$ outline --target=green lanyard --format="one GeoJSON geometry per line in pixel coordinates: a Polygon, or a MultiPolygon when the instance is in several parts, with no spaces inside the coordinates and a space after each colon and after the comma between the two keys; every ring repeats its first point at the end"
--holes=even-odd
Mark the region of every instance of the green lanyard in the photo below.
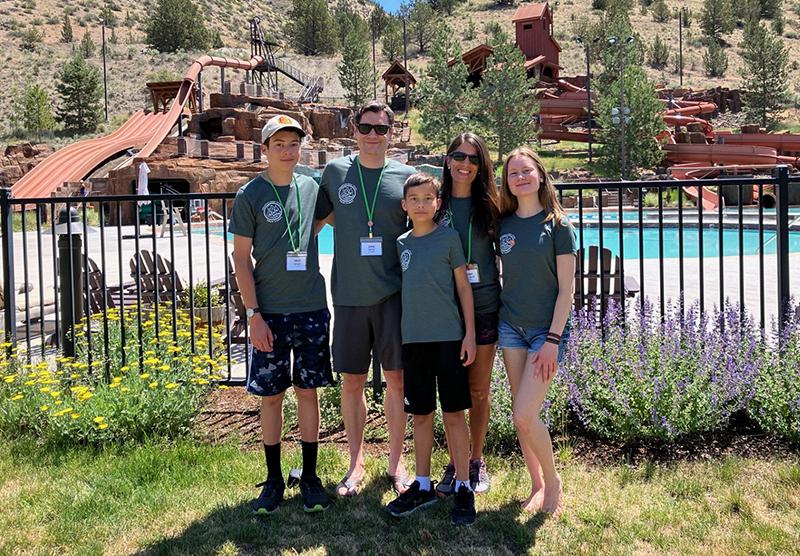
{"type": "MultiPolygon", "coordinates": [[[[472,241],[473,219],[471,214],[470,216],[468,228],[467,253],[467,263],[472,265],[472,241]]],[[[454,216],[452,210],[448,208],[449,217],[449,226],[455,230],[454,221],[454,216]]]]}
{"type": "Polygon", "coordinates": [[[293,177],[289,187],[294,184],[297,198],[298,212],[298,235],[297,244],[295,244],[294,237],[291,228],[287,210],[281,199],[276,187],[269,178],[266,180],[272,188],[275,194],[283,213],[286,224],[289,237],[289,241],[293,252],[297,252],[299,251],[302,234],[302,206],[300,200],[299,188],[296,183],[294,176],[293,177]]]}
{"type": "Polygon", "coordinates": [[[373,238],[373,227],[374,223],[373,219],[375,206],[382,180],[384,172],[388,163],[385,162],[376,184],[375,193],[371,204],[368,202],[359,158],[357,156],[356,161],[360,183],[362,194],[364,199],[366,212],[368,220],[367,224],[369,229],[369,238],[373,238]]]}

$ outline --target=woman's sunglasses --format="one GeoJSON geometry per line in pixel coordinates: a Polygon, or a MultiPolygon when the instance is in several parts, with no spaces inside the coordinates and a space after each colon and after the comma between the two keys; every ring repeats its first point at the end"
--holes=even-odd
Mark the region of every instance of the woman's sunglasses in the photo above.
{"type": "Polygon", "coordinates": [[[470,162],[475,165],[480,165],[480,159],[479,155],[469,155],[466,153],[459,151],[455,151],[449,155],[453,160],[461,162],[468,158],[470,162]]]}
{"type": "Polygon", "coordinates": [[[377,125],[363,123],[359,123],[357,126],[358,131],[363,135],[367,135],[373,130],[377,133],[375,134],[382,136],[387,134],[390,129],[390,125],[380,124],[375,124],[377,125]]]}

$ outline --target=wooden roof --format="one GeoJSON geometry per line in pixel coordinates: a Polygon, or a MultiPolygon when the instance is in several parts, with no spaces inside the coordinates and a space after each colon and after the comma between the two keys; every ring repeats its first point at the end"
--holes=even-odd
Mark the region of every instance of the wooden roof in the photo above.
{"type": "Polygon", "coordinates": [[[388,84],[400,84],[404,85],[406,80],[406,76],[408,76],[408,81],[411,85],[416,84],[416,79],[410,71],[407,71],[399,61],[394,60],[386,71],[381,75],[382,79],[388,84]]]}
{"type": "Polygon", "coordinates": [[[544,16],[548,8],[548,3],[533,3],[531,4],[525,4],[518,7],[512,18],[512,22],[539,19],[544,16]]]}
{"type": "MultiPolygon", "coordinates": [[[[474,73],[476,71],[482,71],[485,67],[485,60],[494,53],[492,47],[486,44],[481,44],[462,54],[462,58],[470,73],[474,73]]],[[[453,66],[458,61],[454,58],[448,61],[448,66],[453,66]]]]}

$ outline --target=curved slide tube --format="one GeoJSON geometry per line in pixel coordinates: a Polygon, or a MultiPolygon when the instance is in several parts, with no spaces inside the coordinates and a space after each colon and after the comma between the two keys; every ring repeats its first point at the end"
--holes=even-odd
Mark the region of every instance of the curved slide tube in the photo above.
{"type": "MultiPolygon", "coordinates": [[[[194,61],[186,73],[177,95],[169,111],[165,113],[150,113],[139,110],[119,128],[109,135],[78,142],[60,149],[45,159],[12,186],[12,193],[15,198],[46,198],[65,182],[73,182],[83,179],[104,162],[118,154],[132,148],[141,148],[135,159],[140,160],[152,154],[170,132],[183,112],[199,73],[204,67],[212,66],[251,70],[264,62],[263,56],[256,56],[247,61],[205,55],[194,61]]],[[[134,159],[129,159],[122,166],[132,163],[134,159]]]]}

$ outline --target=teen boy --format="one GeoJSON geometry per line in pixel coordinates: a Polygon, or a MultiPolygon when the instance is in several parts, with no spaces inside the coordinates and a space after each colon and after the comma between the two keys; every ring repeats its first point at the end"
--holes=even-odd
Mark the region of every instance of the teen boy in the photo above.
{"type": "Polygon", "coordinates": [[[403,183],[414,171],[412,167],[386,159],[386,150],[392,135],[393,111],[385,104],[373,101],[359,108],[354,115],[354,134],[360,153],[334,160],[327,165],[321,178],[317,218],[335,225],[334,250],[331,285],[335,324],[332,343],[334,371],[342,374],[342,412],[350,455],[350,467],[336,488],[339,496],[352,496],[358,493],[365,476],[363,438],[367,407],[364,392],[373,344],[385,376],[387,387],[384,404],[388,427],[389,445],[388,474],[396,491],[405,490],[405,471],[401,459],[407,417],[403,410],[403,392],[400,328],[400,301],[401,271],[395,248],[395,239],[407,230],[407,219],[401,207],[403,183]]]}
{"type": "Polygon", "coordinates": [[[268,162],[268,169],[242,187],[235,198],[229,229],[234,235],[234,264],[242,297],[246,310],[253,352],[247,379],[247,391],[261,397],[261,427],[268,476],[253,507],[255,513],[273,513],[282,501],[285,487],[280,460],[280,443],[283,423],[282,404],[285,390],[292,384],[297,397],[303,465],[300,489],[306,512],[323,511],[329,506],[329,499],[316,472],[319,426],[319,408],[316,388],[333,384],[329,345],[329,321],[324,280],[319,270],[317,238],[314,232],[314,209],[317,201],[318,187],[313,179],[293,173],[299,158],[301,141],[305,133],[297,121],[281,114],[269,120],[262,131],[262,150],[268,162]]]}
{"type": "Polygon", "coordinates": [[[435,409],[437,387],[450,451],[453,456],[456,471],[455,498],[451,521],[458,525],[468,525],[475,521],[474,494],[471,490],[469,476],[469,439],[464,411],[472,406],[467,367],[473,362],[476,350],[472,291],[466,272],[466,263],[458,231],[434,223],[434,216],[440,205],[439,184],[435,178],[422,174],[414,174],[405,183],[402,205],[413,225],[412,230],[398,237],[396,247],[402,270],[402,327],[405,411],[413,415],[416,479],[407,490],[386,507],[393,516],[403,516],[437,501],[430,477],[431,454],[433,443],[433,413],[435,409]],[[456,291],[465,323],[463,328],[456,297],[456,291]]]}

